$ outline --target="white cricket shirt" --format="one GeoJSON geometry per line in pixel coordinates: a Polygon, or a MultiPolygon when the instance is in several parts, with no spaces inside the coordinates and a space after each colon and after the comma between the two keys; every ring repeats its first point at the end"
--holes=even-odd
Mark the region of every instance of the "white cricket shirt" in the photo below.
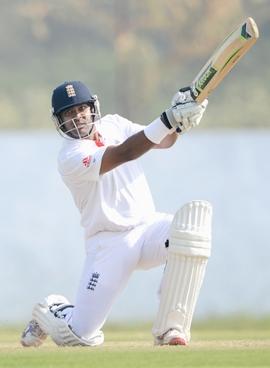
{"type": "Polygon", "coordinates": [[[130,136],[145,128],[126,119],[118,115],[106,115],[101,119],[101,123],[97,124],[97,128],[103,138],[103,143],[90,140],[65,140],[58,157],[58,168],[63,180],[71,192],[75,203],[81,214],[81,224],[84,228],[86,238],[89,238],[99,232],[108,231],[123,231],[131,229],[137,225],[143,223],[151,218],[155,211],[153,200],[144,174],[138,160],[129,161],[102,175],[99,175],[102,158],[107,146],[120,144],[130,136]]]}

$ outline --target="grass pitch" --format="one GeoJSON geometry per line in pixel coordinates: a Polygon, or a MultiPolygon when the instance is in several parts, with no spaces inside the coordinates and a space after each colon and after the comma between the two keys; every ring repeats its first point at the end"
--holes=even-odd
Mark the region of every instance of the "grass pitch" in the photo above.
{"type": "Polygon", "coordinates": [[[64,348],[56,347],[49,338],[40,348],[23,348],[19,343],[21,328],[0,328],[0,367],[7,368],[13,367],[24,368],[36,367],[41,368],[93,368],[110,368],[114,367],[121,368],[145,367],[150,368],[199,367],[226,367],[230,368],[237,367],[270,367],[270,320],[256,321],[235,319],[228,321],[212,321],[208,323],[195,324],[192,330],[192,341],[188,347],[171,346],[173,347],[154,347],[151,335],[151,326],[108,326],[104,331],[106,340],[103,346],[91,348],[84,347],[64,348]]]}

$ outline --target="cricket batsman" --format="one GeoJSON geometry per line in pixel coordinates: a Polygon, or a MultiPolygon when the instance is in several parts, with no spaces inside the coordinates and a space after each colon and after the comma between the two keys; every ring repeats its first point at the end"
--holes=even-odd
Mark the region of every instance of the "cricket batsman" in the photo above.
{"type": "MultiPolygon", "coordinates": [[[[52,95],[52,115],[58,132],[65,138],[58,157],[58,168],[63,181],[70,191],[81,216],[81,224],[84,229],[86,256],[74,304],[61,295],[50,295],[34,306],[31,319],[22,334],[21,340],[22,346],[39,346],[49,335],[56,344],[62,346],[93,346],[102,344],[104,340],[102,328],[116,299],[126,285],[133,271],[140,269],[148,269],[166,264],[161,284],[159,307],[154,322],[152,332],[155,345],[187,345],[190,340],[190,330],[194,311],[204,277],[211,248],[211,227],[212,207],[207,201],[201,200],[192,201],[182,206],[174,215],[157,212],[143,171],[137,159],[152,149],[165,149],[173,146],[180,136],[199,125],[207,105],[207,99],[200,104],[193,101],[187,88],[183,89],[174,95],[171,106],[147,126],[136,124],[118,115],[106,115],[101,117],[98,98],[80,81],[67,81],[55,88],[52,95]]],[[[180,164],[184,157],[174,157],[180,164]]],[[[171,188],[168,182],[164,194],[171,188]]]]}

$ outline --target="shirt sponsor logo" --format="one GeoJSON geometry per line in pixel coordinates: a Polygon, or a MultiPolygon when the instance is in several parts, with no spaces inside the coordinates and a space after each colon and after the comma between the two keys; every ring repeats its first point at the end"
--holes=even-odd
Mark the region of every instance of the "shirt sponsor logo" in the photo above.
{"type": "Polygon", "coordinates": [[[89,156],[85,157],[82,161],[83,165],[88,168],[90,166],[91,160],[91,156],[89,156]]]}

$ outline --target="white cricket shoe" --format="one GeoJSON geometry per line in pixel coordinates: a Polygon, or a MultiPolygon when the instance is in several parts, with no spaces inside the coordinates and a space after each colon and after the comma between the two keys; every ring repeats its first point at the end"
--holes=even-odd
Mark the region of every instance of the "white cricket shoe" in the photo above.
{"type": "MultiPolygon", "coordinates": [[[[41,327],[33,315],[33,319],[28,323],[21,336],[21,342],[22,346],[27,347],[37,347],[41,345],[44,341],[48,335],[41,327]]],[[[42,303],[58,318],[65,318],[67,313],[62,312],[63,309],[67,310],[73,307],[65,297],[60,295],[50,295],[46,297],[42,303]],[[65,306],[65,308],[62,307],[65,306]]]]}
{"type": "Polygon", "coordinates": [[[48,335],[41,329],[39,325],[35,320],[31,320],[27,325],[23,332],[21,336],[21,342],[22,346],[27,347],[37,347],[41,345],[48,335]]]}
{"type": "Polygon", "coordinates": [[[43,301],[34,305],[32,316],[38,323],[43,331],[49,335],[58,346],[94,346],[102,344],[104,341],[104,335],[102,331],[98,331],[92,336],[86,339],[77,335],[72,329],[70,322],[72,319],[72,314],[74,306],[68,303],[68,302],[64,297],[56,295],[50,295],[43,301]]]}
{"type": "Polygon", "coordinates": [[[157,345],[180,345],[184,346],[188,344],[187,343],[185,339],[181,333],[177,330],[175,329],[171,329],[161,336],[155,338],[154,344],[157,345]]]}

